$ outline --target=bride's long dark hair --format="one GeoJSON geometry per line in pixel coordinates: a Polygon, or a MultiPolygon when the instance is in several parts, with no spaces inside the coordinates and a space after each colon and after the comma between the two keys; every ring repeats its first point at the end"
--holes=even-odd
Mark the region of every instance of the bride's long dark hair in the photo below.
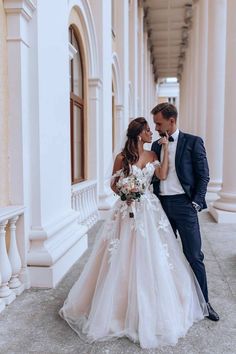
{"type": "Polygon", "coordinates": [[[127,130],[127,140],[125,144],[123,151],[122,149],[123,163],[123,169],[125,176],[128,176],[130,172],[130,165],[132,165],[136,163],[139,159],[138,143],[139,139],[139,134],[146,128],[148,123],[144,117],[138,117],[130,122],[130,123],[127,130]]]}

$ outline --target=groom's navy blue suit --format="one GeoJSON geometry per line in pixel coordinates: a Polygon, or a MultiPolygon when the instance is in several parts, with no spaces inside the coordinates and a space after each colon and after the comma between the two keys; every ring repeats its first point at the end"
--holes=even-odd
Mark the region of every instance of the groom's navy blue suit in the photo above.
{"type": "MultiPolygon", "coordinates": [[[[170,222],[174,232],[178,231],[182,241],[183,251],[195,274],[204,295],[206,302],[208,302],[208,293],[205,267],[203,262],[204,256],[201,250],[201,238],[197,213],[191,202],[197,203],[203,209],[207,207],[205,199],[205,196],[209,179],[209,172],[205,149],[202,139],[199,137],[184,133],[180,131],[176,148],[175,165],[177,175],[185,194],[181,194],[166,196],[159,195],[160,180],[154,180],[153,183],[154,192],[160,200],[170,222]]],[[[154,151],[160,161],[161,153],[161,147],[156,140],[152,145],[152,151],[154,151]]]]}

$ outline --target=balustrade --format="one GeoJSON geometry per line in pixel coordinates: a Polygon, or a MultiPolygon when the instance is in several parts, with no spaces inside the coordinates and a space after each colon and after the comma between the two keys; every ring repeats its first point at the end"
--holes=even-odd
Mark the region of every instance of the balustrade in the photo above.
{"type": "Polygon", "coordinates": [[[16,234],[17,222],[23,213],[24,209],[23,207],[13,206],[9,206],[0,208],[0,312],[4,309],[5,305],[9,305],[16,297],[16,295],[20,295],[24,290],[24,286],[19,279],[19,275],[21,270],[22,264],[21,259],[18,248],[16,234]],[[9,240],[9,246],[7,251],[7,245],[6,238],[7,230],[9,230],[10,239],[9,240]]]}
{"type": "Polygon", "coordinates": [[[72,208],[79,212],[79,220],[78,218],[79,223],[86,224],[90,228],[96,223],[99,217],[97,205],[97,181],[86,181],[72,186],[72,208]]]}

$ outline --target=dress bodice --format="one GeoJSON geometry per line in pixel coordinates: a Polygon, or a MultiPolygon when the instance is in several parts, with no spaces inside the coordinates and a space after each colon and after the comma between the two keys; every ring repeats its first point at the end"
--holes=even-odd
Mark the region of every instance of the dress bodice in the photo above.
{"type": "Polygon", "coordinates": [[[143,168],[137,167],[139,166],[133,165],[131,166],[131,170],[132,174],[136,176],[141,179],[145,184],[147,189],[148,189],[152,180],[153,175],[156,167],[160,165],[160,162],[157,160],[153,161],[155,162],[148,162],[143,168]]]}

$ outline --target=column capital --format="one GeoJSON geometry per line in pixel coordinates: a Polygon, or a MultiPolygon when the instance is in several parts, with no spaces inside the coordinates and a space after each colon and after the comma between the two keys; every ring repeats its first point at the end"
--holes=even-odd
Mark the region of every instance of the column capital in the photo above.
{"type": "Polygon", "coordinates": [[[4,8],[6,13],[9,14],[17,14],[21,15],[28,21],[32,18],[33,14],[33,13],[36,8],[35,4],[30,0],[4,0],[4,8]]]}
{"type": "Polygon", "coordinates": [[[88,84],[90,93],[89,94],[89,98],[90,100],[94,100],[98,101],[100,97],[100,93],[102,86],[102,82],[100,78],[92,78],[88,80],[88,84]]]}
{"type": "Polygon", "coordinates": [[[89,86],[92,87],[94,86],[95,87],[101,88],[102,86],[102,80],[99,78],[92,78],[88,79],[89,86]]]}

